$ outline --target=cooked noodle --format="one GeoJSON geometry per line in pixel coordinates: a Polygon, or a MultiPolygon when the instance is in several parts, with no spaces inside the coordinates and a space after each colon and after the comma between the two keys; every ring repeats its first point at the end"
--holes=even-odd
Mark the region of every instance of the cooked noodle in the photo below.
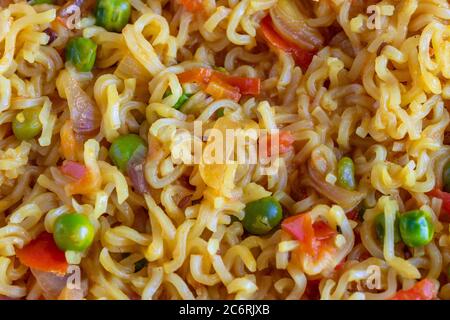
{"type": "MultiPolygon", "coordinates": [[[[278,0],[208,1],[130,0],[132,17],[120,33],[97,26],[93,10],[57,0],[55,4],[32,5],[20,0],[7,2],[0,10],[0,299],[255,299],[388,299],[427,278],[434,286],[434,297],[450,300],[450,227],[444,201],[431,191],[442,188],[444,167],[450,160],[449,134],[450,82],[450,6],[447,0],[400,0],[362,1],[340,0],[296,0],[304,28],[294,31],[291,25],[283,25],[278,0]],[[292,135],[289,149],[276,155],[276,171],[265,174],[261,164],[215,164],[176,162],[175,155],[191,156],[190,144],[207,149],[212,140],[195,132],[198,122],[205,129],[279,129],[292,135]],[[47,279],[17,253],[44,232],[54,234],[57,219],[70,211],[87,216],[94,229],[94,240],[84,252],[64,252],[70,266],[80,266],[81,285],[76,294],[60,286],[56,293],[47,289],[56,285],[55,277],[47,279]],[[282,227],[265,234],[251,234],[243,225],[247,203],[271,196],[282,205],[284,218],[306,213],[314,225],[321,222],[334,234],[328,241],[330,249],[314,256],[301,250],[305,245],[282,227]],[[180,80],[181,74],[202,68],[225,74],[261,80],[259,94],[240,93],[238,99],[215,97],[213,87],[180,80]],[[412,248],[394,240],[396,214],[418,209],[427,213],[435,231],[429,244],[412,248]],[[132,171],[123,171],[115,165],[107,151],[114,140],[131,132],[143,138],[148,151],[132,171]],[[92,40],[97,46],[95,66],[91,71],[78,71],[63,52],[69,41],[78,35],[92,40]],[[41,131],[31,139],[17,139],[11,124],[32,108],[37,108],[41,131]],[[351,191],[339,186],[339,164],[344,155],[353,159],[356,187],[351,191]],[[287,49],[270,42],[261,28],[270,15],[278,37],[299,42],[297,49],[287,49]],[[69,160],[86,170],[81,185],[60,168],[69,160]],[[384,238],[377,237],[376,223],[378,214],[384,212],[384,238]],[[372,268],[379,270],[379,288],[370,287],[372,268]],[[298,50],[310,50],[312,61],[302,65],[298,50]],[[180,109],[173,107],[186,92],[191,93],[180,109]],[[361,218],[355,215],[363,205],[366,209],[361,218]],[[379,13],[376,22],[370,12],[379,13]]],[[[60,282],[71,276],[59,275],[60,282]]]]}

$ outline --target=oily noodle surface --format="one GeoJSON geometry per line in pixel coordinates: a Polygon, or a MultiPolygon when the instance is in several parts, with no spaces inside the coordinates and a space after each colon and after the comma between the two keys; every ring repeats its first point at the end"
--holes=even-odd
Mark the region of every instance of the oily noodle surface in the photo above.
{"type": "Polygon", "coordinates": [[[202,13],[191,13],[177,1],[131,0],[132,12],[130,23],[118,34],[96,26],[93,15],[84,16],[72,29],[56,28],[57,39],[48,46],[49,35],[44,32],[56,19],[58,5],[29,5],[18,0],[0,8],[0,295],[12,298],[39,299],[43,292],[30,270],[17,259],[16,252],[43,231],[52,232],[55,219],[64,212],[75,211],[87,215],[95,227],[95,240],[80,264],[85,299],[281,299],[384,299],[426,277],[434,282],[442,299],[450,299],[450,285],[445,274],[450,261],[449,224],[439,220],[442,201],[427,194],[442,183],[442,168],[450,158],[450,149],[444,137],[449,124],[450,74],[450,6],[447,0],[404,0],[368,1],[393,10],[389,16],[382,16],[379,31],[364,27],[369,17],[366,1],[337,0],[301,1],[310,27],[323,30],[332,26],[339,31],[317,52],[307,70],[302,70],[288,53],[268,45],[258,30],[261,20],[278,0],[204,0],[202,13]],[[220,165],[214,168],[175,163],[171,155],[179,130],[193,134],[193,121],[202,120],[204,128],[213,128],[217,120],[215,112],[223,107],[227,122],[238,126],[289,130],[294,138],[294,149],[279,156],[277,172],[266,177],[257,165],[220,165]],[[242,219],[245,202],[272,194],[283,206],[286,215],[309,212],[314,220],[321,219],[338,232],[334,245],[336,250],[320,259],[292,259],[291,253],[299,244],[280,228],[265,236],[249,235],[233,216],[242,219]],[[102,118],[99,133],[84,142],[75,157],[102,181],[84,195],[71,195],[66,189],[67,181],[58,168],[65,159],[60,148],[61,132],[70,115],[66,97],[68,72],[95,103],[102,118]],[[221,66],[234,75],[261,78],[261,95],[243,97],[239,103],[229,100],[216,100],[191,84],[194,94],[180,111],[172,107],[183,92],[176,74],[195,68],[221,66]],[[346,209],[332,202],[304,179],[308,166],[314,166],[333,184],[338,160],[344,154],[354,159],[358,191],[364,194],[366,209],[363,222],[347,219],[346,209]],[[128,178],[115,167],[108,156],[109,143],[125,133],[138,133],[149,145],[149,154],[143,170],[151,192],[142,195],[134,191],[128,178]],[[419,208],[430,213],[436,229],[434,239],[427,245],[407,253],[393,241],[393,220],[396,213],[419,208]],[[96,68],[91,72],[81,73],[63,59],[63,47],[74,34],[90,38],[98,45],[96,68]],[[32,140],[18,141],[10,129],[16,114],[29,107],[40,107],[41,134],[32,140]],[[382,286],[376,291],[354,281],[367,279],[369,266],[379,266],[382,286]],[[387,234],[383,242],[378,241],[374,229],[374,216],[385,211],[387,234]],[[149,265],[135,273],[135,263],[145,257],[149,265]],[[318,285],[319,294],[314,294],[313,285],[318,285]],[[163,96],[168,88],[173,95],[163,96]]]}

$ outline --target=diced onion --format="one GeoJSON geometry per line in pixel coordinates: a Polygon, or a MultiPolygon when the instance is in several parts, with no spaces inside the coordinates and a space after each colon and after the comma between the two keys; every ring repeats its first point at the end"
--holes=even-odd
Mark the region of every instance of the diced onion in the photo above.
{"type": "Polygon", "coordinates": [[[314,51],[323,46],[324,39],[319,30],[308,25],[306,21],[307,19],[295,2],[290,0],[279,0],[277,5],[271,8],[270,14],[275,28],[280,35],[287,40],[308,51],[314,51]]]}

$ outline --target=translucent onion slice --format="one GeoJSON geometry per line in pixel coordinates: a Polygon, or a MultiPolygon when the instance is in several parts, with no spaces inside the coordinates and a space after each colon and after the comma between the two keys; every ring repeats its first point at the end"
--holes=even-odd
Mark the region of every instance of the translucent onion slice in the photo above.
{"type": "Polygon", "coordinates": [[[99,129],[101,122],[101,116],[97,107],[93,101],[83,90],[75,79],[71,77],[69,72],[65,71],[61,76],[61,80],[63,84],[68,103],[74,132],[78,134],[85,135],[93,134],[97,130],[99,129]]]}
{"type": "Polygon", "coordinates": [[[301,11],[295,1],[289,0],[279,0],[277,5],[271,8],[270,13],[276,31],[285,39],[308,51],[314,51],[323,46],[324,39],[319,30],[310,26],[306,22],[307,18],[301,11]]]}
{"type": "Polygon", "coordinates": [[[342,207],[345,211],[350,210],[357,206],[361,202],[365,195],[363,193],[356,191],[350,191],[332,184],[327,183],[324,178],[317,170],[313,168],[311,164],[308,164],[307,169],[308,176],[307,183],[312,187],[318,192],[332,201],[336,203],[342,207]]]}
{"type": "Polygon", "coordinates": [[[143,147],[139,147],[134,153],[128,163],[127,168],[127,173],[131,181],[133,186],[138,193],[145,193],[149,191],[149,190],[144,174],[144,166],[145,160],[147,153],[147,148],[143,147]]]}
{"type": "Polygon", "coordinates": [[[57,298],[65,287],[67,282],[68,276],[62,276],[52,272],[45,272],[32,268],[30,268],[31,271],[39,285],[45,298],[49,300],[52,300],[57,298]]]}

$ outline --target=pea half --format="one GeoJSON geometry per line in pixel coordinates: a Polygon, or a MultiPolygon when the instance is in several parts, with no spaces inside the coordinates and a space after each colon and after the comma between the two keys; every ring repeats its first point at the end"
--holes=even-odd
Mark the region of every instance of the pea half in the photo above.
{"type": "Polygon", "coordinates": [[[448,161],[444,167],[443,172],[443,190],[446,192],[450,193],[450,160],[449,163],[448,161]]]}
{"type": "Polygon", "coordinates": [[[81,37],[77,37],[71,39],[68,43],[66,49],[66,60],[71,62],[79,72],[87,72],[91,71],[95,63],[96,58],[97,44],[90,39],[81,37]]]}
{"type": "MultiPolygon", "coordinates": [[[[377,236],[380,241],[383,241],[385,233],[385,214],[383,213],[379,213],[375,218],[375,229],[377,236]]],[[[394,243],[398,243],[401,239],[400,236],[399,225],[399,221],[398,217],[396,217],[394,223],[394,243]]]]}
{"type": "Polygon", "coordinates": [[[53,236],[56,244],[61,250],[68,251],[76,251],[81,252],[87,249],[92,243],[95,231],[93,226],[88,217],[82,214],[76,213],[65,213],[58,217],[55,222],[53,236]]]}
{"type": "Polygon", "coordinates": [[[355,171],[354,166],[353,160],[348,157],[344,157],[339,160],[338,165],[338,174],[337,181],[338,185],[348,190],[353,190],[356,188],[356,184],[354,172],[355,171]]]}
{"type": "Polygon", "coordinates": [[[412,247],[416,247],[423,246],[427,244],[433,239],[434,233],[434,226],[428,213],[424,211],[420,210],[414,210],[405,213],[400,216],[399,220],[399,224],[400,234],[403,241],[407,246],[412,247]]]}
{"type": "Polygon", "coordinates": [[[131,14],[131,6],[128,0],[98,0],[95,10],[96,22],[97,25],[103,27],[107,30],[113,32],[121,32],[122,30],[128,22],[131,14]]]}
{"type": "Polygon", "coordinates": [[[32,108],[26,109],[18,113],[12,122],[12,128],[13,132],[17,139],[22,140],[28,140],[33,138],[39,134],[42,129],[42,125],[39,119],[40,108],[36,107],[32,108]]]}
{"type": "Polygon", "coordinates": [[[123,172],[126,172],[128,164],[128,162],[139,148],[146,148],[146,144],[144,140],[139,136],[135,134],[128,134],[119,137],[113,141],[110,147],[109,151],[109,155],[114,164],[123,172]]]}
{"type": "Polygon", "coordinates": [[[279,224],[282,218],[282,208],[278,201],[271,196],[264,198],[247,203],[245,207],[245,215],[242,221],[243,226],[246,231],[252,234],[259,235],[265,234],[269,232],[279,224]]]}

